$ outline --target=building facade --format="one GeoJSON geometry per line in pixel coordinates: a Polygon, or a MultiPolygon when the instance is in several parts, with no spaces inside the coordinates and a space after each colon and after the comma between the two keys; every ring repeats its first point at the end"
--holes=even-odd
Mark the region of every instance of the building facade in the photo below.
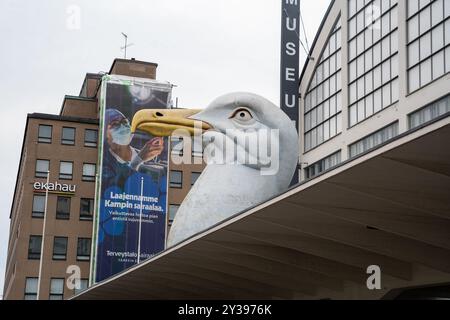
{"type": "Polygon", "coordinates": [[[421,1],[417,0],[402,1],[392,0],[334,0],[331,4],[318,32],[308,60],[304,67],[300,83],[300,106],[301,176],[302,180],[310,179],[345,161],[350,160],[394,138],[443,115],[450,111],[450,2],[446,0],[421,1]]]}
{"type": "Polygon", "coordinates": [[[52,299],[67,297],[75,293],[64,290],[67,265],[78,265],[81,270],[82,285],[86,286],[88,277],[92,228],[92,220],[93,198],[95,186],[95,166],[97,159],[96,139],[98,127],[97,120],[72,117],[37,114],[28,115],[21,162],[11,214],[10,236],[8,247],[8,258],[5,278],[4,299],[35,299],[37,295],[38,276],[40,264],[43,223],[45,207],[45,189],[41,186],[47,182],[47,171],[50,171],[49,182],[56,184],[55,189],[49,195],[47,206],[47,218],[42,268],[41,298],[52,299]],[[69,186],[69,191],[63,191],[60,186],[69,186]]]}
{"type": "MultiPolygon", "coordinates": [[[[4,299],[36,299],[39,291],[39,299],[66,299],[88,287],[90,265],[95,195],[95,188],[98,154],[98,120],[101,74],[88,73],[85,78],[79,96],[65,96],[59,115],[41,114],[28,114],[18,174],[10,216],[10,234],[8,246],[8,257],[5,276],[4,299]],[[73,271],[70,266],[80,267],[81,289],[70,289],[66,283],[73,271]],[[43,237],[44,211],[46,210],[45,237],[43,237]],[[46,187],[50,189],[46,207],[46,187]],[[44,241],[41,266],[41,242],[44,241]],[[41,267],[41,280],[39,284],[39,271],[41,267]],[[47,172],[49,172],[49,183],[47,186],[47,172]]],[[[170,225],[178,207],[204,167],[201,162],[195,165],[176,165],[171,162],[167,220],[170,225]]],[[[109,74],[122,75],[133,77],[155,79],[157,64],[139,61],[116,59],[111,68],[109,74]]],[[[173,141],[175,149],[174,153],[182,152],[181,146],[173,141]]],[[[201,157],[201,150],[193,150],[192,157],[201,157]]]]}
{"type": "MultiPolygon", "coordinates": [[[[142,265],[148,272],[133,275],[133,269],[112,282],[150,284],[125,293],[112,290],[113,283],[100,284],[87,292],[86,298],[122,297],[137,298],[133,294],[139,293],[139,297],[160,298],[200,297],[271,298],[335,297],[380,298],[384,293],[369,292],[366,287],[366,267],[377,262],[386,270],[387,289],[437,283],[448,280],[448,203],[443,175],[436,178],[433,172],[446,172],[445,152],[436,152],[443,143],[431,133],[435,121],[448,119],[450,108],[450,0],[334,0],[327,11],[303,70],[299,87],[300,103],[301,184],[294,189],[235,218],[199,238],[194,246],[163,254],[159,259],[160,263],[142,265]],[[394,170],[382,161],[384,156],[398,157],[397,152],[418,155],[427,146],[431,151],[419,166],[407,163],[394,167],[402,179],[395,181],[384,174],[370,191],[356,193],[348,186],[378,177],[372,168],[394,170]],[[410,177],[415,174],[428,182],[419,198],[409,189],[418,190],[417,181],[410,177]],[[394,182],[398,191],[394,200],[381,191],[394,182]],[[181,273],[167,273],[175,261],[181,273]],[[429,132],[409,135],[420,127],[429,132]],[[346,182],[347,188],[333,187],[346,182]],[[327,183],[326,179],[335,179],[334,183],[327,183]]],[[[51,169],[50,181],[77,186],[74,195],[51,193],[44,257],[41,298],[67,298],[75,293],[65,290],[66,268],[73,263],[82,265],[82,279],[87,281],[89,262],[84,260],[86,244],[92,228],[89,210],[94,188],[92,181],[96,152],[88,131],[97,129],[97,100],[100,76],[88,73],[79,97],[66,97],[60,116],[29,115],[11,217],[11,228],[4,295],[8,299],[36,298],[39,247],[42,230],[42,193],[34,188],[35,182],[45,182],[45,170],[51,169]],[[66,148],[75,148],[72,158],[66,148]]],[[[188,166],[171,164],[168,219],[172,220],[185,195],[204,167],[200,164],[188,166]]],[[[156,73],[156,65],[117,60],[109,73],[152,78],[156,73]]],[[[182,150],[179,141],[172,141],[172,153],[192,152],[194,159],[201,154],[200,148],[182,150]]],[[[448,123],[441,128],[448,134],[448,123]]]]}
{"type": "Polygon", "coordinates": [[[300,79],[300,141],[301,183],[275,197],[230,218],[154,258],[151,262],[125,272],[108,282],[95,285],[74,299],[334,299],[392,299],[417,296],[421,299],[448,299],[450,273],[449,212],[450,153],[447,146],[450,133],[450,0],[333,0],[330,5],[317,34],[300,79]]]}

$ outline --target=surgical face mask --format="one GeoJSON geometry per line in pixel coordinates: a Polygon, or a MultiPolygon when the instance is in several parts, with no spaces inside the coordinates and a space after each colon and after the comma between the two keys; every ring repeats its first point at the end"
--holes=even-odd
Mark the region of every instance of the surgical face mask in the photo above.
{"type": "Polygon", "coordinates": [[[118,144],[116,145],[126,146],[130,144],[132,139],[131,129],[130,125],[126,125],[122,124],[118,127],[113,129],[111,129],[111,134],[113,143],[118,144]]]}

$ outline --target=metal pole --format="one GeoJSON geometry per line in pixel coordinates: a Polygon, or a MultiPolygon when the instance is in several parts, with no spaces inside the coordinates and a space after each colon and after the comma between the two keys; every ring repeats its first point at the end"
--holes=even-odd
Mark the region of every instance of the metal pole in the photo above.
{"type": "Polygon", "coordinates": [[[37,300],[41,299],[40,298],[42,273],[43,264],[44,252],[45,234],[46,228],[47,210],[48,202],[48,197],[49,191],[48,193],[49,175],[49,171],[47,171],[47,175],[46,194],[44,210],[44,213],[43,226],[41,244],[40,262],[39,267],[38,281],[37,296],[37,300]]]}
{"type": "Polygon", "coordinates": [[[94,280],[95,278],[96,256],[96,246],[98,237],[97,224],[99,213],[98,207],[99,195],[99,175],[97,172],[96,176],[95,185],[95,194],[93,214],[92,234],[91,247],[90,271],[89,276],[89,282],[88,287],[92,286],[95,282],[94,280]]]}
{"type": "Polygon", "coordinates": [[[127,41],[128,35],[123,32],[121,32],[125,39],[125,46],[122,48],[120,48],[124,50],[124,57],[126,60],[127,54],[127,48],[128,46],[127,41]]]}
{"type": "Polygon", "coordinates": [[[140,208],[139,223],[138,242],[138,256],[137,261],[138,265],[140,263],[141,245],[141,238],[142,220],[142,215],[143,197],[143,191],[144,179],[145,178],[141,177],[141,189],[140,208]]]}
{"type": "Polygon", "coordinates": [[[129,37],[125,36],[125,57],[124,57],[126,60],[127,56],[127,38],[129,37]]]}

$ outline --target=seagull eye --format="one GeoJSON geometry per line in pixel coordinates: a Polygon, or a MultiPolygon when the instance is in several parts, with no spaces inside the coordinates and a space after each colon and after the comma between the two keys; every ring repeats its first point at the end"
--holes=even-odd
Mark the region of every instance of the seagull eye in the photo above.
{"type": "Polygon", "coordinates": [[[248,110],[244,109],[239,109],[235,111],[231,118],[234,119],[241,121],[249,121],[253,119],[253,117],[251,113],[248,110]]]}

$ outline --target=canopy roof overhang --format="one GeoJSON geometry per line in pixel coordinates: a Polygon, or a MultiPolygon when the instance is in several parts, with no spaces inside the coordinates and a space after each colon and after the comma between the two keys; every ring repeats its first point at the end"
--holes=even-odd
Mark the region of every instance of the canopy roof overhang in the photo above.
{"type": "Polygon", "coordinates": [[[236,216],[142,263],[90,288],[75,298],[80,299],[323,299],[378,299],[395,290],[406,288],[449,284],[450,279],[450,118],[447,116],[433,123],[403,135],[373,151],[365,154],[300,185],[269,201],[236,216]],[[367,266],[378,265],[381,269],[382,290],[367,290],[367,266]]]}

